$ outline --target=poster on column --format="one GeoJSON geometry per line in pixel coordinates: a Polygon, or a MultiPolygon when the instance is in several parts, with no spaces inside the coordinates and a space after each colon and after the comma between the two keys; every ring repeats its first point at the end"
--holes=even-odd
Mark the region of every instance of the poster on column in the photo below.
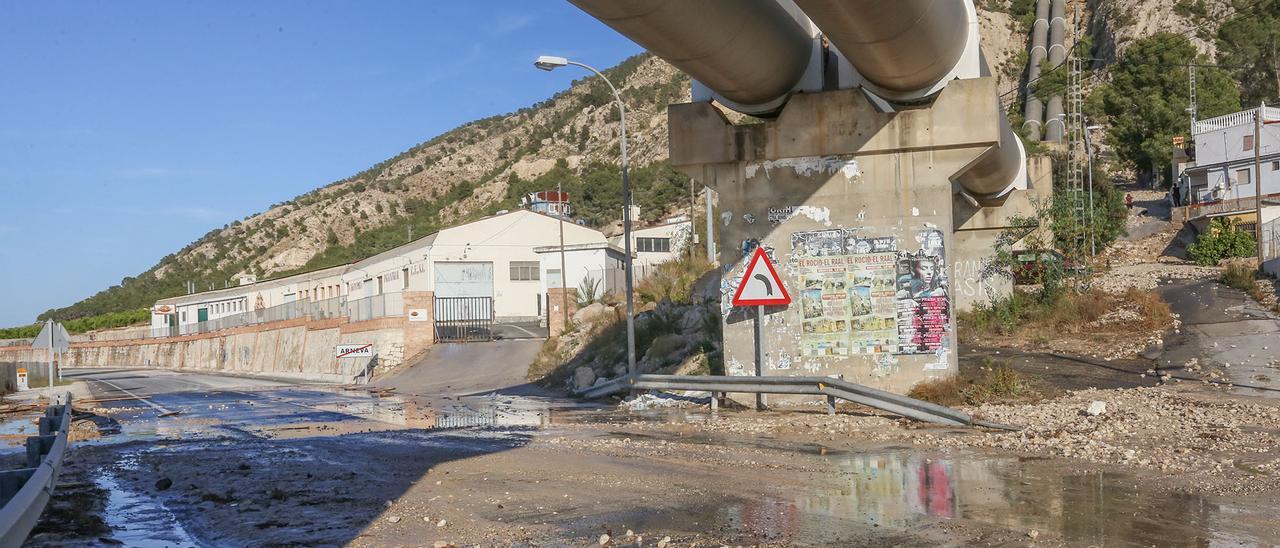
{"type": "Polygon", "coordinates": [[[942,233],[936,229],[920,230],[917,239],[921,246],[917,252],[899,251],[896,268],[897,280],[896,285],[898,342],[900,354],[941,354],[947,350],[950,322],[949,301],[942,233]]]}
{"type": "Polygon", "coordinates": [[[847,269],[851,315],[850,326],[851,332],[850,341],[851,353],[866,354],[897,351],[898,336],[895,293],[896,254],[891,253],[850,254],[847,269]]]}
{"type": "Polygon", "coordinates": [[[802,287],[800,300],[802,319],[802,356],[847,356],[849,352],[849,339],[850,303],[848,296],[848,284],[846,271],[847,257],[841,256],[804,258],[800,260],[802,287]]]}

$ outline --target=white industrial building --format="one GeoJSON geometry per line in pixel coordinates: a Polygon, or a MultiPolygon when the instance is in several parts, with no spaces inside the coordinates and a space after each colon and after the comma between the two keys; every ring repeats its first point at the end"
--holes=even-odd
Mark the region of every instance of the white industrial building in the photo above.
{"type": "Polygon", "coordinates": [[[546,277],[560,278],[558,255],[554,265],[545,260],[547,247],[559,249],[562,227],[565,249],[574,249],[572,272],[603,271],[620,264],[621,253],[609,247],[602,232],[539,213],[519,209],[449,228],[351,264],[223,289],[160,300],[152,309],[153,336],[194,333],[309,315],[324,317],[344,315],[354,321],[404,314],[403,291],[434,292],[435,298],[464,297],[491,297],[493,317],[499,321],[535,320],[545,315],[546,277]]]}
{"type": "MultiPolygon", "coordinates": [[[[678,257],[685,251],[692,240],[692,223],[686,217],[671,219],[660,225],[632,230],[632,248],[635,265],[650,266],[669,261],[678,257]]],[[[610,240],[615,246],[622,247],[623,237],[619,235],[610,240]]]]}
{"type": "MultiPolygon", "coordinates": [[[[1195,150],[1194,163],[1187,166],[1177,179],[1175,190],[1180,205],[1198,204],[1254,198],[1257,178],[1261,177],[1262,197],[1280,197],[1280,126],[1264,125],[1259,138],[1261,173],[1255,173],[1254,154],[1255,115],[1257,108],[1200,121],[1194,124],[1193,138],[1195,150]]],[[[1280,122],[1280,109],[1267,107],[1264,114],[1264,121],[1280,122]]]]}

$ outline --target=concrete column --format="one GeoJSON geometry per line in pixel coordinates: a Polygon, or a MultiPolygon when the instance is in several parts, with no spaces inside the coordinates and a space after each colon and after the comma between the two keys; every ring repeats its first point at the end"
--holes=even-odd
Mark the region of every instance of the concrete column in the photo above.
{"type": "MultiPolygon", "coordinates": [[[[752,311],[733,307],[731,301],[751,252],[762,246],[773,261],[792,303],[766,309],[764,376],[841,376],[849,381],[903,394],[919,382],[958,374],[955,311],[963,299],[952,277],[956,263],[979,263],[993,253],[991,246],[1006,208],[1027,215],[1025,192],[1016,190],[999,205],[982,206],[965,195],[955,179],[1001,142],[993,78],[952,81],[930,105],[896,112],[880,112],[856,89],[796,95],[773,121],[737,127],[704,102],[669,107],[671,164],[718,192],[721,217],[722,311],[726,370],[729,375],[754,375],[752,311]]],[[[778,401],[816,398],[783,396],[778,401]]]]}

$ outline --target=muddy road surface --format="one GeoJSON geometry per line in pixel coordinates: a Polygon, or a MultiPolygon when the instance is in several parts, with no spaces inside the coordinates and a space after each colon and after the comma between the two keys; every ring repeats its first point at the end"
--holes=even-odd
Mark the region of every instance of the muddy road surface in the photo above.
{"type": "Polygon", "coordinates": [[[565,544],[625,546],[737,544],[760,545],[1263,545],[1277,542],[1275,489],[1225,497],[1158,480],[1159,471],[974,447],[928,447],[910,442],[912,436],[964,438],[985,435],[961,429],[922,427],[846,409],[834,424],[818,412],[768,413],[698,408],[605,408],[540,397],[479,394],[427,409],[369,391],[155,371],[77,370],[91,397],[82,400],[80,421],[91,421],[101,435],[75,443],[51,507],[28,545],[233,546],[309,545],[408,546],[565,544]],[[832,431],[777,427],[799,421],[832,431]],[[861,436],[860,428],[903,435],[861,436]]]}

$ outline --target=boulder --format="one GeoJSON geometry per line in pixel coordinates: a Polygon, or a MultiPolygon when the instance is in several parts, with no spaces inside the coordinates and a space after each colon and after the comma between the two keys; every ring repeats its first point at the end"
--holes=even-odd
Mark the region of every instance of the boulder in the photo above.
{"type": "Polygon", "coordinates": [[[680,352],[689,346],[689,339],[682,335],[672,333],[658,336],[650,346],[644,357],[644,360],[653,364],[659,368],[668,362],[682,357],[680,352]]]}
{"type": "Polygon", "coordinates": [[[577,389],[582,390],[593,386],[596,380],[596,373],[589,367],[579,367],[575,369],[574,376],[574,382],[577,389]]]}
{"type": "Polygon", "coordinates": [[[601,303],[593,303],[576,311],[572,316],[572,319],[575,324],[581,326],[598,321],[599,317],[605,314],[610,308],[601,303]]]}

